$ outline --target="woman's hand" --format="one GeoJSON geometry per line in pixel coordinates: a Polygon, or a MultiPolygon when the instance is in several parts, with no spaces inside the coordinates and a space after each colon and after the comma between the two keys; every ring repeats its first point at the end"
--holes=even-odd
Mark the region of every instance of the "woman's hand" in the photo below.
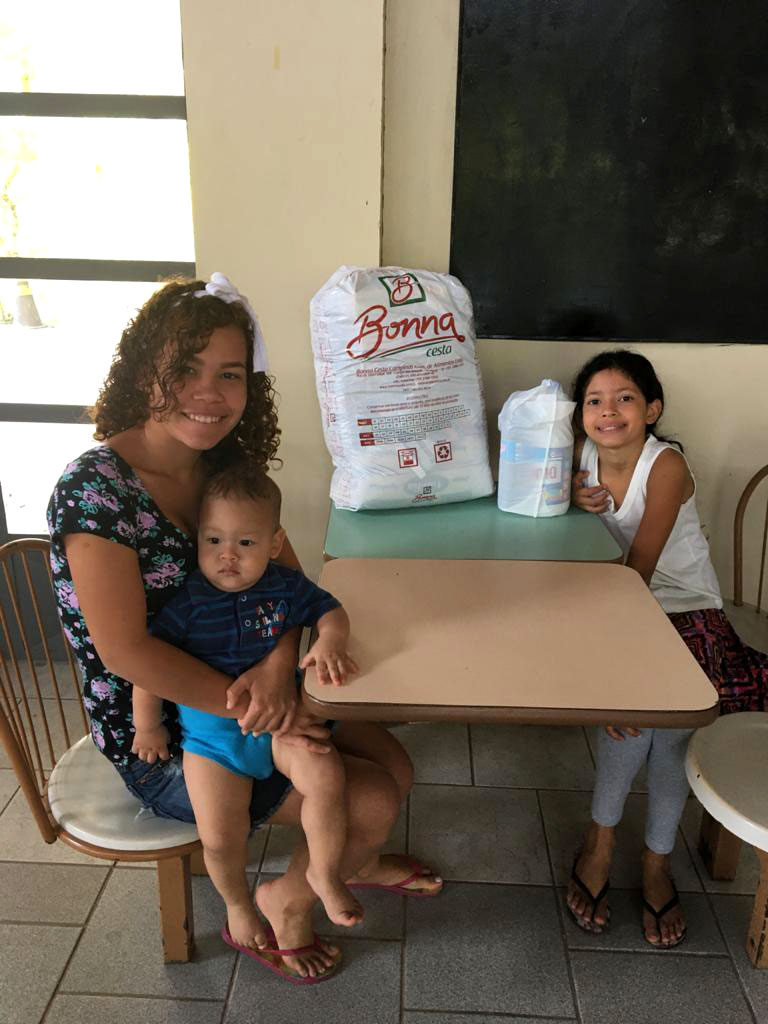
{"type": "Polygon", "coordinates": [[[305,747],[310,751],[316,753],[328,753],[331,749],[331,745],[328,741],[330,736],[330,730],[324,725],[322,720],[318,719],[299,708],[295,717],[290,731],[278,733],[281,742],[289,746],[305,747]]]}
{"type": "Polygon", "coordinates": [[[281,733],[291,730],[297,709],[297,698],[294,674],[292,670],[286,673],[282,664],[269,656],[239,676],[227,690],[227,709],[234,708],[243,695],[249,695],[249,705],[243,716],[237,719],[243,734],[251,733],[258,734],[266,732],[281,733]]]}
{"type": "Polygon", "coordinates": [[[572,475],[571,497],[573,504],[585,511],[599,514],[607,511],[609,507],[609,494],[601,485],[591,487],[587,486],[585,482],[589,475],[589,471],[583,470],[576,472],[572,475]]]}

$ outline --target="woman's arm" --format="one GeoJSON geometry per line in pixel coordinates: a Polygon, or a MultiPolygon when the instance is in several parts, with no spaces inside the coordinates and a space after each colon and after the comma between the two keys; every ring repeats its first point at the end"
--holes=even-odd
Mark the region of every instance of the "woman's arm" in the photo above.
{"type": "Polygon", "coordinates": [[[646,486],[646,503],[645,510],[625,563],[637,571],[649,585],[659,558],[673,528],[681,506],[693,494],[693,482],[684,459],[679,453],[669,448],[658,456],[651,469],[646,486]]]}

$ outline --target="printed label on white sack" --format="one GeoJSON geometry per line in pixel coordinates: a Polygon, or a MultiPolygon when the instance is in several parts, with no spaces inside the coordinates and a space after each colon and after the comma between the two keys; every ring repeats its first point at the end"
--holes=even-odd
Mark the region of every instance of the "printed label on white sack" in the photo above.
{"type": "Polygon", "coordinates": [[[521,497],[526,498],[539,487],[542,491],[544,504],[549,505],[559,504],[568,499],[570,487],[570,469],[572,454],[572,447],[558,448],[540,448],[502,439],[499,459],[515,465],[512,474],[513,488],[518,489],[521,497]]]}
{"type": "Polygon", "coordinates": [[[471,303],[465,288],[452,276],[395,268],[340,268],[311,301],[311,329],[317,382],[325,440],[335,466],[330,495],[339,508],[386,508],[464,500],[491,493],[493,485],[489,466],[482,385],[476,359],[471,303]]]}

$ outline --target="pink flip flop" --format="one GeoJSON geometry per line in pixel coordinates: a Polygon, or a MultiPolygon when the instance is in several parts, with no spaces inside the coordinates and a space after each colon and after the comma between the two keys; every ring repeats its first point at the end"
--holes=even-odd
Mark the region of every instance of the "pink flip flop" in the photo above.
{"type": "Polygon", "coordinates": [[[272,956],[282,957],[287,956],[297,956],[322,949],[316,934],[312,943],[301,948],[281,949],[276,947],[276,940],[273,932],[269,929],[268,936],[271,946],[260,949],[256,949],[237,943],[230,935],[227,923],[221,928],[221,936],[225,943],[245,955],[261,963],[274,973],[289,983],[297,985],[313,985],[326,981],[335,975],[341,963],[341,957],[321,975],[315,976],[302,976],[291,970],[284,965],[274,963],[267,957],[272,956]]]}
{"type": "Polygon", "coordinates": [[[433,875],[431,870],[412,857],[404,857],[412,869],[412,873],[397,883],[392,884],[374,883],[347,883],[347,889],[359,889],[382,890],[405,896],[432,897],[439,895],[442,890],[442,883],[439,889],[428,890],[408,888],[409,884],[421,877],[433,875]]]}

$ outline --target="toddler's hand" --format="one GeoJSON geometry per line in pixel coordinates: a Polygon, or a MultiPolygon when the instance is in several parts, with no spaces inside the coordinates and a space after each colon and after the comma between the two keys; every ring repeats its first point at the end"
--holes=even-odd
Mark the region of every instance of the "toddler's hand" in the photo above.
{"type": "Polygon", "coordinates": [[[142,760],[150,764],[156,763],[157,759],[167,760],[171,757],[168,748],[169,734],[165,726],[160,725],[152,729],[136,730],[131,750],[142,760]]]}
{"type": "Polygon", "coordinates": [[[586,486],[585,481],[589,475],[588,471],[580,471],[572,475],[571,497],[573,504],[585,511],[599,514],[607,511],[609,506],[609,496],[606,490],[600,485],[593,487],[586,486]]]}
{"type": "Polygon", "coordinates": [[[614,726],[609,725],[604,727],[608,735],[615,740],[625,740],[625,734],[633,737],[641,736],[641,730],[631,727],[621,727],[620,729],[614,726]]]}
{"type": "Polygon", "coordinates": [[[299,668],[304,669],[311,665],[316,665],[317,679],[321,685],[332,684],[338,686],[343,685],[349,676],[359,672],[359,667],[348,653],[345,647],[333,641],[320,636],[311,647],[301,662],[299,668]]]}

